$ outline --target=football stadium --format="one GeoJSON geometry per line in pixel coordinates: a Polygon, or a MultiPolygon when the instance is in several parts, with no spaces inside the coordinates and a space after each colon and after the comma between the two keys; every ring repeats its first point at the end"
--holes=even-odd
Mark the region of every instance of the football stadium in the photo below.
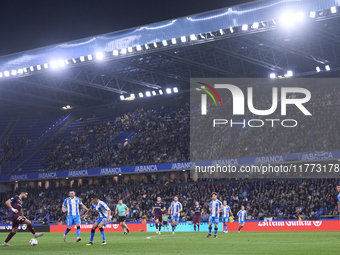
{"type": "Polygon", "coordinates": [[[114,254],[328,254],[338,252],[340,221],[340,0],[266,0],[232,6],[196,14],[100,35],[2,56],[0,60],[0,232],[2,254],[91,254],[96,252],[114,254]]]}

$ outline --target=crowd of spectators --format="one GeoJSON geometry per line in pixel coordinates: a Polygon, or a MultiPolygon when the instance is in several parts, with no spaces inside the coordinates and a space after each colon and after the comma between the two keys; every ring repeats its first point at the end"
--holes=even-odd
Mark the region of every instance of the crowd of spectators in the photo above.
{"type": "Polygon", "coordinates": [[[3,149],[3,155],[4,156],[0,157],[0,163],[2,163],[2,164],[8,161],[9,160],[13,160],[11,161],[18,159],[21,155],[19,152],[28,145],[31,141],[31,140],[25,137],[18,137],[15,142],[11,142],[13,143],[7,141],[0,145],[0,148],[3,149]]]}
{"type": "MultiPolygon", "coordinates": [[[[272,217],[279,220],[290,219],[314,220],[322,217],[334,217],[338,215],[335,185],[340,181],[336,179],[308,179],[304,180],[290,179],[268,180],[205,180],[194,182],[187,182],[176,180],[170,182],[139,185],[135,184],[114,184],[88,187],[84,186],[76,189],[77,195],[87,207],[91,206],[90,199],[92,194],[98,194],[101,200],[105,201],[113,212],[120,198],[129,207],[128,221],[140,221],[144,218],[148,221],[153,221],[152,209],[157,196],[161,197],[167,208],[175,195],[179,195],[179,200],[182,204],[181,220],[192,220],[192,209],[195,201],[198,201],[203,208],[203,221],[208,220],[209,210],[209,203],[212,191],[218,193],[218,199],[227,201],[234,215],[240,210],[241,205],[245,205],[248,215],[248,220],[262,220],[266,217],[272,217]]],[[[68,195],[69,189],[64,188],[29,191],[29,195],[23,205],[25,215],[31,220],[38,222],[66,222],[66,214],[61,212],[61,207],[64,200],[68,195]]],[[[6,200],[14,195],[13,191],[0,194],[0,215],[4,223],[8,223],[7,213],[8,209],[5,204],[6,200]]],[[[84,220],[91,223],[97,217],[95,213],[84,220]]],[[[111,221],[116,222],[115,215],[111,221]]]]}
{"type": "Polygon", "coordinates": [[[154,163],[183,162],[189,160],[189,105],[187,104],[180,108],[164,107],[157,109],[139,109],[134,113],[128,113],[118,118],[112,122],[96,123],[85,125],[80,129],[75,131],[71,131],[71,139],[67,140],[57,137],[49,147],[50,150],[45,157],[43,165],[45,171],[58,171],[78,169],[87,169],[101,167],[110,167],[132,165],[140,165],[154,163]],[[129,131],[135,135],[123,143],[117,140],[119,133],[129,131]]]}

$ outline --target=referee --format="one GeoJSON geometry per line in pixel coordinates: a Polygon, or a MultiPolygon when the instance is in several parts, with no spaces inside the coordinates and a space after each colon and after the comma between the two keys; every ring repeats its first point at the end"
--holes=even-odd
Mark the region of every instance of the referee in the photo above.
{"type": "Polygon", "coordinates": [[[129,210],[127,206],[125,204],[124,205],[122,200],[119,200],[117,205],[116,208],[116,213],[118,216],[118,221],[120,224],[124,232],[124,234],[125,236],[128,232],[129,234],[129,229],[125,223],[127,214],[129,210]]]}

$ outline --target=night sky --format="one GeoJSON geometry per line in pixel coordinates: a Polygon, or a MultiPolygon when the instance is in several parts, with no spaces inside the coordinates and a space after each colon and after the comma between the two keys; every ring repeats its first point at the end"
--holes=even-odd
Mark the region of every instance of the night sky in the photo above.
{"type": "Polygon", "coordinates": [[[130,0],[44,0],[2,0],[0,3],[0,56],[59,43],[129,28],[194,14],[243,3],[251,1],[247,0],[175,0],[164,1],[130,0]]]}

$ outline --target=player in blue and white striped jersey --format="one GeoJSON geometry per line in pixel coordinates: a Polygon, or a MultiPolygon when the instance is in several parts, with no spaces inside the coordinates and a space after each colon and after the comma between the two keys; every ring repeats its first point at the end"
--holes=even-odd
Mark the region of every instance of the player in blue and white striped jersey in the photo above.
{"type": "Polygon", "coordinates": [[[105,202],[101,201],[97,195],[93,195],[91,199],[92,205],[91,207],[82,217],[86,216],[90,210],[94,210],[98,212],[99,216],[97,220],[94,224],[91,230],[90,241],[86,246],[90,246],[93,245],[93,242],[96,228],[98,227],[100,231],[103,240],[101,245],[106,245],[107,243],[106,242],[105,235],[103,227],[108,223],[111,215],[111,211],[110,209],[105,202]]]}
{"type": "Polygon", "coordinates": [[[178,203],[178,196],[175,196],[174,199],[173,203],[172,201],[168,210],[169,215],[171,212],[172,226],[172,233],[174,234],[175,229],[179,221],[180,215],[181,210],[182,212],[182,205],[179,201],[178,203]]]}
{"type": "Polygon", "coordinates": [[[217,194],[218,193],[214,192],[212,194],[212,200],[209,204],[210,217],[209,218],[209,233],[207,236],[208,239],[211,235],[212,227],[213,222],[215,226],[215,228],[214,237],[217,238],[217,233],[219,220],[219,216],[222,209],[222,203],[217,198],[217,194]]]}
{"type": "Polygon", "coordinates": [[[68,233],[71,229],[73,225],[77,225],[77,232],[76,230],[77,237],[76,242],[78,242],[81,240],[80,233],[80,223],[81,223],[79,211],[79,206],[82,206],[85,210],[89,210],[88,209],[82,202],[78,197],[75,197],[75,190],[74,192],[73,190],[69,192],[69,197],[65,199],[65,200],[62,206],[62,210],[64,213],[67,212],[67,227],[64,234],[63,239],[65,243],[66,241],[66,237],[68,233]]]}
{"type": "Polygon", "coordinates": [[[230,208],[227,204],[227,201],[223,201],[222,214],[223,229],[223,233],[228,233],[227,224],[229,221],[229,215],[233,216],[233,215],[230,208]]]}
{"type": "Polygon", "coordinates": [[[247,217],[247,212],[245,210],[244,206],[242,206],[240,211],[237,213],[239,224],[238,232],[240,233],[241,228],[245,227],[244,226],[245,221],[247,217]]]}

